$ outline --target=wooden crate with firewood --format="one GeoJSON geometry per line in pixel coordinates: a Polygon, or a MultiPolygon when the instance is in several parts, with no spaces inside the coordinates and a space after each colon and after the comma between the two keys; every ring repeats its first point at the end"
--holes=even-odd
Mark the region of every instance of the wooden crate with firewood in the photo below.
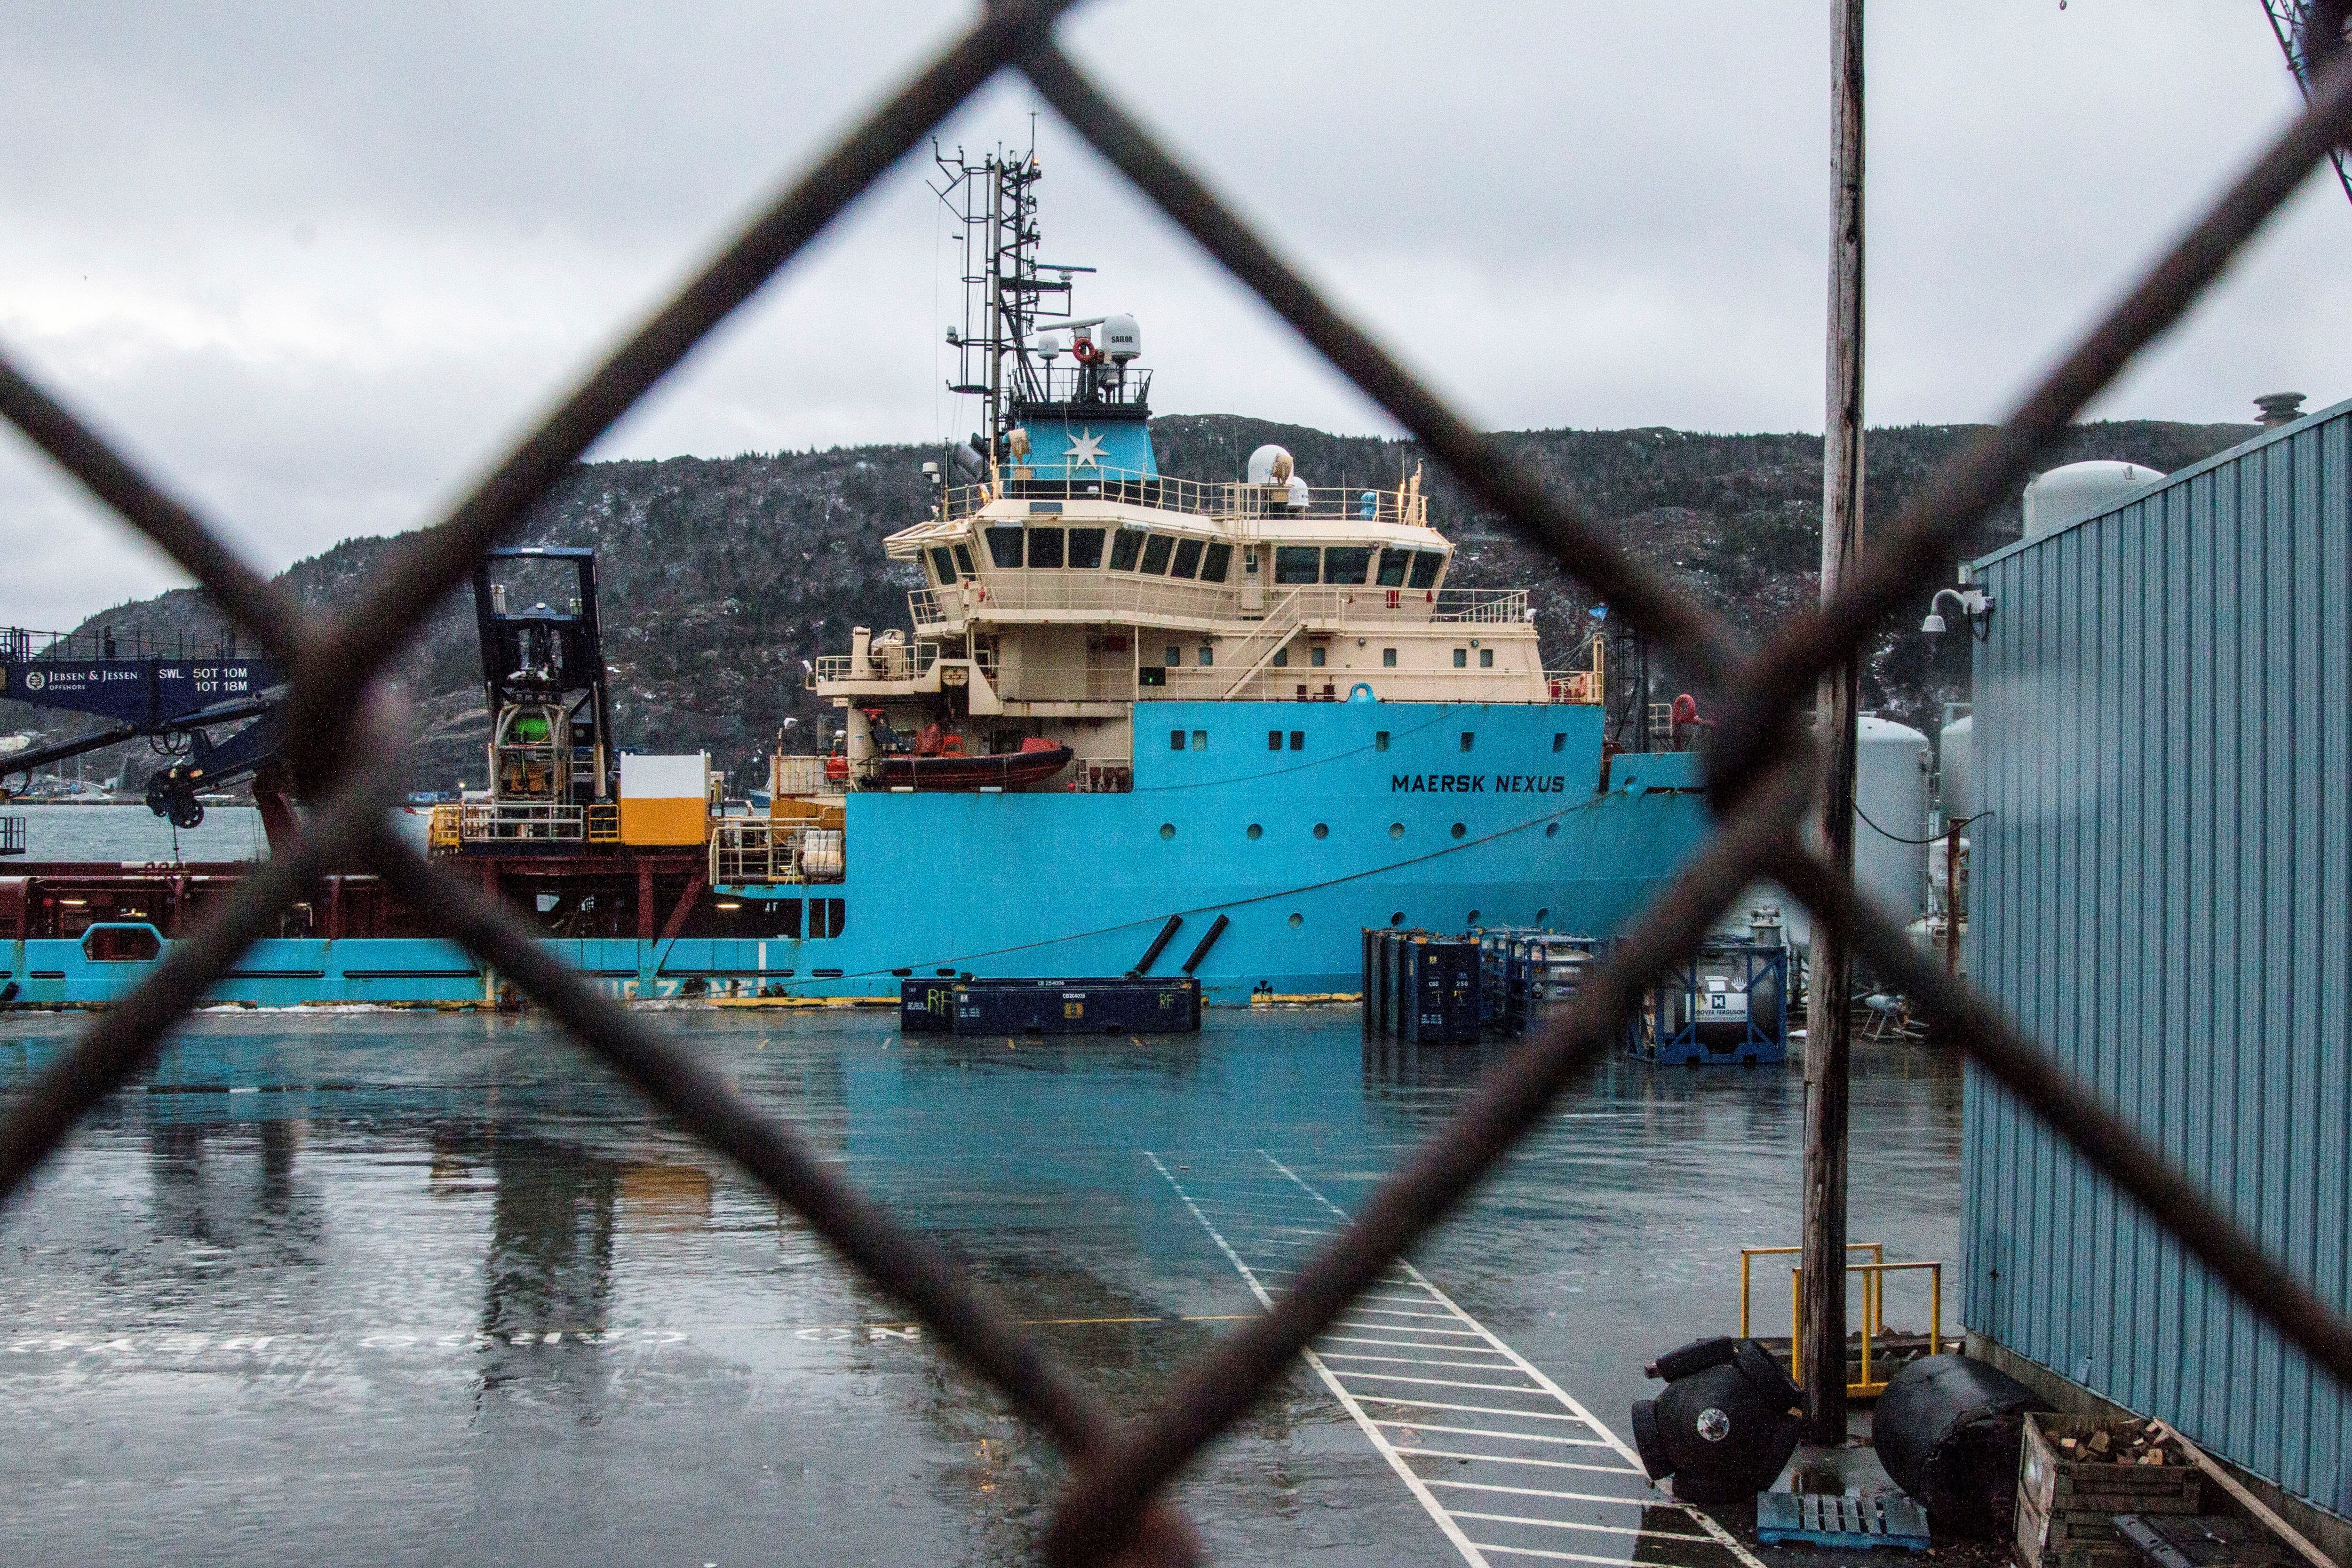
{"type": "Polygon", "coordinates": [[[2031,1414],[2025,1417],[2016,1520],[2017,1550],[2024,1568],[2132,1568],[2133,1557],[2113,1525],[2116,1514],[2195,1514],[2202,1511],[2203,1477],[2177,1442],[2153,1422],[2031,1414]]]}

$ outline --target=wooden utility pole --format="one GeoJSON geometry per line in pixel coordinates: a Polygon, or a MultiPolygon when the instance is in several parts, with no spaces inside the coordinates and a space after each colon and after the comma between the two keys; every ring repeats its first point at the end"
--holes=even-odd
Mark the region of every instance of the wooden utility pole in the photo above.
{"type": "MultiPolygon", "coordinates": [[[[1810,962],[1801,1254],[1802,1340],[1795,1348],[1804,1389],[1807,1437],[1817,1444],[1843,1444],[1846,1427],[1846,1279],[1851,957],[1844,944],[1817,924],[1810,962]]],[[[1864,0],[1832,0],[1832,245],[1829,287],[1822,593],[1826,603],[1853,570],[1863,549],[1864,180],[1864,0]]],[[[1821,823],[1825,854],[1842,875],[1853,871],[1858,664],[1850,661],[1822,678],[1819,699],[1825,764],[1821,823]]]]}

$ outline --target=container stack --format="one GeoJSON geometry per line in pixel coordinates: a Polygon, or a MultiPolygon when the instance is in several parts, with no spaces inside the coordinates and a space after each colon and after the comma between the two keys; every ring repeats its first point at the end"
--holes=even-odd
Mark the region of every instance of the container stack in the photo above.
{"type": "Polygon", "coordinates": [[[1423,930],[1366,928],[1363,934],[1363,1017],[1366,1034],[1426,1045],[1475,1043],[1481,1036],[1480,945],[1475,938],[1442,939],[1423,930]]]}
{"type": "Polygon", "coordinates": [[[1162,978],[1120,977],[907,979],[901,983],[901,1028],[905,1032],[989,1036],[1178,1033],[1199,1032],[1202,1014],[1202,983],[1191,977],[1162,978]]]}
{"type": "Polygon", "coordinates": [[[1788,976],[1788,948],[1746,940],[1717,938],[1706,942],[1694,957],[1654,988],[1629,1026],[1631,1053],[1643,1061],[1674,1065],[1758,1065],[1780,1063],[1786,1060],[1788,976]]]}

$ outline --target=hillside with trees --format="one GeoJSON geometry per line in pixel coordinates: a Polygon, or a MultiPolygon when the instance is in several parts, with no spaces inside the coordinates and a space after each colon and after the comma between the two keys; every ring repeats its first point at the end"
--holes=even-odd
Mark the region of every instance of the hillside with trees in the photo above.
{"type": "MultiPolygon", "coordinates": [[[[526,524],[520,542],[593,546],[620,742],[647,751],[707,749],[743,784],[756,780],[755,759],[786,732],[786,749],[806,750],[831,716],[802,686],[803,661],[845,650],[851,625],[904,626],[914,569],[883,558],[881,538],[927,513],[926,448],[895,445],[738,456],[579,465],[526,524]]],[[[1817,434],[1723,435],[1639,429],[1505,433],[1497,440],[1611,534],[1756,640],[1816,596],[1822,446],[1817,434]]],[[[1417,444],[1219,415],[1161,417],[1153,425],[1162,471],[1208,482],[1239,477],[1250,450],[1269,441],[1287,446],[1309,484],[1389,488],[1423,461],[1417,444]]],[[[440,607],[397,665],[424,730],[411,786],[436,789],[481,780],[485,716],[470,604],[463,592],[440,607]]],[[[1456,539],[1454,586],[1531,588],[1549,660],[1560,663],[1589,625],[1590,596],[1560,566],[1507,535],[1433,465],[1426,471],[1433,524],[1456,539]]],[[[1864,706],[1932,730],[1946,700],[1966,698],[1967,654],[1960,639],[1934,653],[1916,631],[1923,601],[1879,630],[1864,674],[1864,706]]],[[[2081,426],[2054,461],[2116,457],[2168,472],[2254,434],[2254,426],[2126,422],[2081,426]]],[[[1909,426],[1872,431],[1865,444],[1867,515],[1890,519],[1981,426],[1909,426]]],[[[323,609],[349,604],[392,541],[361,538],[290,567],[279,580],[300,602],[323,609]]],[[[184,590],[103,612],[78,630],[215,637],[220,620],[200,593],[184,590]]],[[[47,741],[82,731],[65,716],[0,702],[0,733],[30,732],[47,741]]],[[[2019,533],[2015,495],[1985,523],[1978,547],[1990,549],[2019,533]]],[[[88,759],[92,779],[145,767],[142,746],[88,759]]],[[[1661,696],[1671,694],[1675,674],[1658,666],[1661,696]]]]}

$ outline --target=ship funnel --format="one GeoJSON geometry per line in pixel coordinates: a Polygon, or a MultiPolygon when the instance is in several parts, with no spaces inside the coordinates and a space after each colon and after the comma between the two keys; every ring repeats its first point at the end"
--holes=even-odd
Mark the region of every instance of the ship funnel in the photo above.
{"type": "Polygon", "coordinates": [[[1115,363],[1125,364],[1140,356],[1139,329],[1134,316],[1124,314],[1115,314],[1105,319],[1101,325],[1101,340],[1104,354],[1115,363]]]}

